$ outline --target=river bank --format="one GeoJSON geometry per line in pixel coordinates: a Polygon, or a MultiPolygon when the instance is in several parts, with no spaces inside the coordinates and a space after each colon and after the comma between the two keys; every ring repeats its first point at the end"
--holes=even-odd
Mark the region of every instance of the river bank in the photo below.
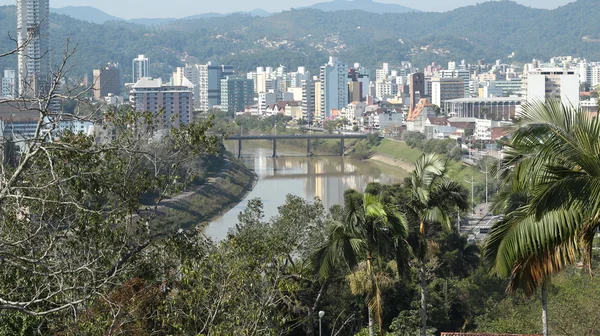
{"type": "Polygon", "coordinates": [[[395,167],[400,168],[408,172],[412,172],[414,169],[414,163],[408,162],[402,159],[393,157],[385,154],[374,153],[368,160],[377,162],[381,163],[395,167]]]}
{"type": "Polygon", "coordinates": [[[258,179],[256,173],[247,167],[240,161],[227,155],[222,157],[218,170],[212,171],[202,184],[189,187],[186,191],[170,199],[164,201],[159,205],[160,217],[157,224],[162,229],[173,230],[204,226],[236,206],[252,191],[258,179]]]}
{"type": "MultiPolygon", "coordinates": [[[[414,171],[414,163],[424,154],[420,149],[412,148],[402,141],[387,139],[383,139],[380,144],[373,149],[373,154],[371,160],[398,167],[410,172],[414,171]]],[[[480,184],[485,183],[485,174],[475,167],[469,166],[461,162],[451,160],[449,178],[470,188],[470,184],[466,181],[473,181],[480,184]]]]}

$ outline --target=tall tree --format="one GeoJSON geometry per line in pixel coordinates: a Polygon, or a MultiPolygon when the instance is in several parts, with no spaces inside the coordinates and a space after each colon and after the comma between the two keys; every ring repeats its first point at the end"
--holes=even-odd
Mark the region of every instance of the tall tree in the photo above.
{"type": "Polygon", "coordinates": [[[502,164],[506,182],[504,190],[495,201],[495,212],[506,214],[505,218],[494,226],[485,247],[485,254],[494,272],[501,276],[510,277],[509,291],[521,288],[530,295],[537,287],[542,289],[542,314],[544,335],[548,335],[548,321],[546,284],[552,275],[562,270],[565,266],[583,258],[590,264],[592,242],[599,225],[598,221],[600,198],[600,163],[597,159],[600,153],[600,124],[597,118],[592,117],[558,101],[529,104],[524,107],[522,120],[507,147],[507,155],[502,164]]]}
{"type": "Polygon", "coordinates": [[[443,229],[451,231],[453,222],[450,216],[450,210],[455,209],[466,210],[468,206],[468,200],[465,190],[459,184],[448,179],[448,161],[439,155],[433,154],[424,154],[415,164],[415,169],[410,178],[408,185],[410,192],[409,200],[405,207],[411,214],[411,218],[416,218],[418,222],[418,237],[414,240],[412,249],[419,262],[419,284],[421,288],[421,336],[427,336],[427,288],[426,267],[428,244],[426,232],[428,224],[435,223],[441,224],[443,229]]]}
{"type": "Polygon", "coordinates": [[[380,197],[368,193],[362,194],[355,191],[346,191],[345,198],[344,219],[335,223],[329,227],[326,241],[316,252],[314,258],[314,264],[321,277],[325,279],[329,277],[334,267],[338,266],[343,262],[348,266],[354,275],[350,279],[356,292],[365,292],[367,304],[369,324],[369,332],[371,336],[375,334],[375,319],[377,319],[380,333],[382,333],[382,307],[381,288],[382,280],[386,278],[383,273],[385,265],[383,256],[398,249],[398,245],[405,244],[408,233],[408,228],[405,216],[389,205],[383,204],[380,197]],[[363,272],[363,277],[358,273],[363,272]]]}
{"type": "Polygon", "coordinates": [[[153,224],[160,213],[161,201],[183,190],[194,178],[199,170],[196,164],[206,153],[217,153],[220,148],[218,138],[206,135],[210,123],[199,123],[159,132],[161,116],[133,111],[105,111],[76,109],[72,112],[56,112],[55,103],[67,97],[80,98],[87,93],[68,88],[68,62],[75,50],[67,49],[48,85],[48,92],[38,98],[20,97],[9,104],[35,121],[31,132],[21,132],[14,125],[5,127],[0,141],[13,140],[19,148],[19,155],[3,161],[0,167],[0,279],[0,311],[10,311],[21,315],[44,316],[66,309],[74,309],[92,297],[105,292],[118,278],[129,261],[165,232],[153,224]],[[64,128],[69,124],[95,124],[97,132],[92,135],[64,128]]]}

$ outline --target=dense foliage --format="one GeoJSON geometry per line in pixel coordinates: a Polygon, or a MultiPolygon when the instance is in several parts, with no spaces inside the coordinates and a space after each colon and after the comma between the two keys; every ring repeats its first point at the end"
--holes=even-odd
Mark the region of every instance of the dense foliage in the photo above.
{"type": "Polygon", "coordinates": [[[410,147],[419,149],[425,153],[444,155],[450,159],[457,161],[462,160],[463,151],[462,149],[455,139],[433,139],[427,140],[426,137],[423,133],[407,131],[403,133],[402,138],[410,147]]]}

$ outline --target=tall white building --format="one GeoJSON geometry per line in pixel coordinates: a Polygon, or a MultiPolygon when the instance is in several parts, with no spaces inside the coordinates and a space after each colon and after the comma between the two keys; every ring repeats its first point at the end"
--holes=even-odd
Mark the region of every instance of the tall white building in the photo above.
{"type": "Polygon", "coordinates": [[[376,81],[381,81],[386,80],[390,73],[389,63],[383,63],[382,68],[378,69],[376,69],[376,81]]]}
{"type": "Polygon", "coordinates": [[[18,54],[19,96],[38,97],[46,95],[51,75],[50,70],[49,41],[49,0],[17,0],[17,38],[18,46],[23,48],[18,54]]]}
{"type": "Polygon", "coordinates": [[[149,59],[147,58],[143,55],[138,55],[138,57],[133,60],[132,65],[132,81],[133,83],[137,83],[141,78],[148,77],[150,76],[149,69],[149,59]]]}
{"type": "Polygon", "coordinates": [[[272,92],[264,93],[266,92],[260,92],[262,93],[258,93],[258,105],[257,103],[258,112],[260,115],[264,115],[266,113],[267,107],[277,102],[277,97],[276,93],[272,92]]]}
{"type": "Polygon", "coordinates": [[[393,97],[397,95],[398,93],[398,87],[397,83],[393,80],[385,80],[383,81],[378,81],[376,84],[376,97],[381,100],[382,100],[387,97],[393,97]]]}
{"type": "Polygon", "coordinates": [[[173,78],[174,80],[172,84],[177,85],[189,86],[189,83],[186,84],[186,80],[190,82],[193,86],[194,98],[194,109],[200,109],[200,81],[201,65],[197,64],[189,64],[184,67],[178,67],[173,74],[173,78]]]}
{"type": "Polygon", "coordinates": [[[16,74],[15,70],[4,70],[4,76],[2,77],[1,92],[1,97],[15,98],[16,94],[16,74]]]}
{"type": "Polygon", "coordinates": [[[331,116],[333,110],[339,110],[348,105],[348,96],[347,75],[348,69],[347,65],[343,63],[336,57],[330,55],[329,62],[320,68],[320,97],[321,101],[320,108],[320,116],[323,118],[327,118],[331,116]]]}
{"type": "Polygon", "coordinates": [[[315,94],[313,80],[309,74],[306,79],[301,81],[302,93],[302,101],[301,105],[303,114],[303,119],[307,121],[312,123],[315,113],[315,94]]]}
{"type": "Polygon", "coordinates": [[[548,99],[560,99],[563,104],[572,105],[577,109],[579,106],[579,75],[573,70],[557,68],[549,68],[541,69],[537,68],[529,71],[527,75],[526,89],[527,95],[527,102],[531,103],[536,102],[544,102],[548,99]]]}

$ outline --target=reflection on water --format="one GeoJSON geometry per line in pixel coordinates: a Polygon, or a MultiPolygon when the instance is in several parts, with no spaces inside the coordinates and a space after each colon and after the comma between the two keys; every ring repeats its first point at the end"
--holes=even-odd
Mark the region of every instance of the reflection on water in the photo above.
{"type": "MultiPolygon", "coordinates": [[[[293,194],[311,200],[317,197],[323,201],[324,207],[328,208],[336,204],[342,204],[344,191],[350,188],[363,191],[370,182],[378,182],[386,184],[400,183],[407,173],[399,169],[380,165],[369,162],[358,161],[340,157],[320,156],[308,158],[302,155],[302,150],[284,149],[278,152],[279,158],[271,158],[272,150],[267,144],[263,147],[244,143],[243,162],[257,173],[259,179],[256,186],[243,202],[207,226],[205,230],[206,235],[215,240],[220,240],[224,238],[230,228],[235,226],[238,214],[246,208],[248,200],[255,198],[261,198],[264,204],[266,219],[276,215],[278,207],[284,204],[287,194],[293,194]]],[[[236,145],[229,144],[231,152],[236,152],[236,145]]]]}

